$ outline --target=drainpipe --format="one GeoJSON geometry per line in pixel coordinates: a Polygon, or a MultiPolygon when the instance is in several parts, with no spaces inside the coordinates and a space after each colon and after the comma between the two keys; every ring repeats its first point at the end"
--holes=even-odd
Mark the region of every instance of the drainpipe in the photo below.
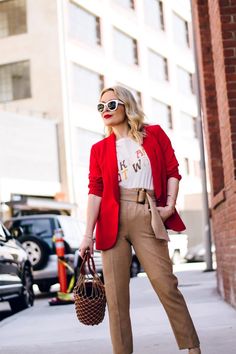
{"type": "Polygon", "coordinates": [[[193,41],[194,49],[194,58],[196,71],[195,80],[195,90],[196,94],[198,111],[197,122],[198,135],[200,151],[200,161],[201,177],[202,185],[203,207],[204,233],[205,256],[206,267],[205,271],[213,271],[212,254],[211,248],[212,244],[211,235],[211,228],[209,210],[208,196],[207,187],[206,168],[205,159],[204,145],[203,130],[203,124],[201,104],[201,98],[199,69],[197,51],[197,42],[196,29],[193,24],[197,22],[193,21],[195,17],[193,7],[193,0],[191,0],[192,24],[193,41]]]}

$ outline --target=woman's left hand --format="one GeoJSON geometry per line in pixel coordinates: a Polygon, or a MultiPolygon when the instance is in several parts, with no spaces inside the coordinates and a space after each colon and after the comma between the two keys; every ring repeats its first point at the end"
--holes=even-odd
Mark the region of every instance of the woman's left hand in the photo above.
{"type": "Polygon", "coordinates": [[[164,223],[170,216],[174,214],[175,208],[171,206],[168,206],[168,205],[164,207],[156,207],[159,212],[161,218],[164,223]]]}

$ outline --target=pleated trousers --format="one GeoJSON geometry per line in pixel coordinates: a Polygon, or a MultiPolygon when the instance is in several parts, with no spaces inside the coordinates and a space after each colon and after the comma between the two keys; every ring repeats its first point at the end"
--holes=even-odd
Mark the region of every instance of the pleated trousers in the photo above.
{"type": "MultiPolygon", "coordinates": [[[[158,239],[154,233],[151,223],[151,217],[148,202],[141,204],[129,200],[125,197],[126,192],[123,188],[120,203],[119,230],[116,243],[114,247],[108,250],[102,252],[103,268],[109,316],[110,331],[113,349],[113,354],[129,354],[133,353],[133,339],[130,315],[130,297],[129,293],[130,271],[132,256],[131,244],[132,245],[138,258],[165,310],[168,317],[176,339],[179,349],[185,349],[199,346],[199,339],[182,293],[178,290],[178,281],[176,277],[173,273],[172,261],[170,260],[167,241],[162,239],[158,239]]],[[[130,195],[130,190],[127,190],[127,195],[130,195]]]]}

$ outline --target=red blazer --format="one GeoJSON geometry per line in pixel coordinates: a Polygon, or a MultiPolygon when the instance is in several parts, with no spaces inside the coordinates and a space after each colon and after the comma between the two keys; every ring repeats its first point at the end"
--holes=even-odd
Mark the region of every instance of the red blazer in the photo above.
{"type": "MultiPolygon", "coordinates": [[[[116,138],[113,132],[109,137],[105,138],[92,146],[90,157],[89,186],[89,194],[93,194],[102,197],[99,214],[96,226],[96,248],[100,250],[105,250],[113,247],[116,241],[118,230],[119,206],[119,196],[118,169],[116,151],[116,138]]],[[[152,171],[154,188],[157,206],[165,206],[167,197],[167,181],[169,177],[174,177],[180,180],[181,176],[178,171],[178,162],[176,158],[170,141],[168,137],[159,125],[145,126],[146,134],[142,145],[149,157],[152,171]]],[[[185,230],[185,226],[176,210],[174,214],[166,220],[165,225],[167,229],[171,229],[177,231],[185,230]]]]}

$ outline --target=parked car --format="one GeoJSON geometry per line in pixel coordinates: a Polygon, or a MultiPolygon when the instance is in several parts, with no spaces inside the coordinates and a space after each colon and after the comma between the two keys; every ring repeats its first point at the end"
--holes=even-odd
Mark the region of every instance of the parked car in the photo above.
{"type": "Polygon", "coordinates": [[[0,222],[0,301],[8,301],[12,311],[14,313],[34,305],[34,301],[33,280],[32,267],[27,257],[27,253],[22,246],[0,222]]]}
{"type": "MultiPolygon", "coordinates": [[[[190,248],[189,249],[185,257],[185,259],[189,262],[204,262],[205,260],[206,249],[205,248],[204,243],[200,243],[190,248]]],[[[213,261],[216,261],[215,249],[215,245],[213,243],[211,249],[212,253],[213,261]]]]}
{"type": "Polygon", "coordinates": [[[169,233],[170,241],[169,243],[168,241],[168,245],[170,257],[173,263],[173,264],[177,264],[181,263],[185,261],[185,257],[188,249],[188,235],[184,233],[169,233]]]}
{"type": "MultiPolygon", "coordinates": [[[[49,292],[51,285],[58,283],[58,276],[57,257],[53,238],[56,229],[61,229],[63,235],[65,247],[66,259],[71,269],[67,269],[68,284],[74,273],[75,257],[75,252],[77,251],[85,230],[85,225],[77,219],[70,216],[49,214],[42,214],[38,215],[31,215],[16,217],[5,222],[6,227],[14,232],[15,229],[22,228],[22,234],[18,235],[18,239],[26,251],[32,264],[33,268],[34,282],[38,285],[40,292],[49,292]]],[[[96,265],[99,272],[102,272],[100,260],[96,265]]],[[[97,258],[102,257],[96,252],[97,258]]]]}

